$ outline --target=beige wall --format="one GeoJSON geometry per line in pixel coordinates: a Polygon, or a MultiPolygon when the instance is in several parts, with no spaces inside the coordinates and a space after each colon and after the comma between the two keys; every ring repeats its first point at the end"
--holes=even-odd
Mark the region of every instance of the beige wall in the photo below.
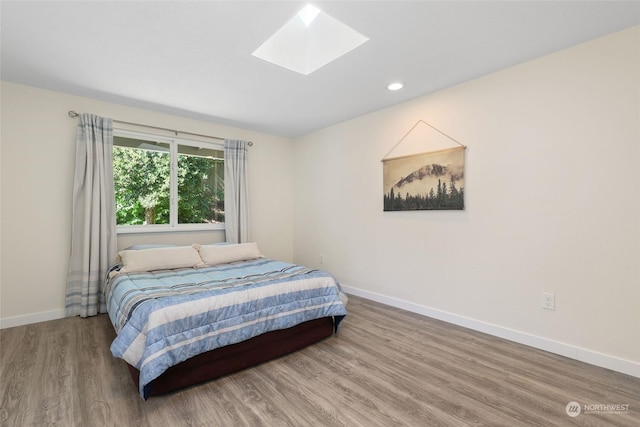
{"type": "MultiPolygon", "coordinates": [[[[79,120],[67,117],[68,110],[93,113],[121,120],[229,138],[251,140],[254,144],[249,153],[252,240],[257,241],[263,254],[275,258],[292,261],[292,187],[293,179],[292,140],[284,138],[122,106],[6,82],[2,82],[1,91],[1,253],[0,318],[4,327],[64,316],[66,280],[70,248],[71,212],[76,127],[79,120]]],[[[135,243],[164,242],[183,243],[224,241],[224,232],[124,235],[119,237],[119,248],[135,243]]]]}
{"type": "Polygon", "coordinates": [[[523,341],[595,363],[602,357],[626,372],[640,374],[640,27],[636,27],[316,132],[295,140],[294,251],[296,262],[326,268],[355,293],[523,341]],[[382,158],[418,120],[424,120],[469,147],[466,151],[466,211],[382,212],[382,158]],[[541,309],[541,292],[556,293],[556,311],[541,309]]]}

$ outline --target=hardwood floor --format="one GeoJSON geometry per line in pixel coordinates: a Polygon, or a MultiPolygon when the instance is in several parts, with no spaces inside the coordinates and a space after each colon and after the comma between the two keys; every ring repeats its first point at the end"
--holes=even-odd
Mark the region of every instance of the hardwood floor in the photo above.
{"type": "Polygon", "coordinates": [[[115,335],[106,315],[87,319],[71,318],[0,330],[0,426],[241,426],[334,426],[561,426],[568,425],[601,426],[640,426],[640,379],[596,367],[356,297],[350,297],[349,314],[338,335],[296,353],[218,380],[169,395],[152,398],[145,402],[138,395],[123,361],[112,357],[108,347],[115,335]],[[578,416],[570,418],[565,409],[571,400],[583,405],[622,405],[617,413],[610,413],[612,408],[590,406],[578,416]],[[606,413],[594,413],[594,409],[604,409],[606,413]]]}

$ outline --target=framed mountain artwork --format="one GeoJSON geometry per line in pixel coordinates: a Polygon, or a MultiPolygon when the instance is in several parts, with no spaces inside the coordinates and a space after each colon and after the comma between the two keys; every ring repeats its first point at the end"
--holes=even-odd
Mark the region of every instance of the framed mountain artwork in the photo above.
{"type": "Polygon", "coordinates": [[[464,210],[464,170],[465,146],[460,146],[434,151],[383,159],[384,211],[431,210],[464,210]]]}

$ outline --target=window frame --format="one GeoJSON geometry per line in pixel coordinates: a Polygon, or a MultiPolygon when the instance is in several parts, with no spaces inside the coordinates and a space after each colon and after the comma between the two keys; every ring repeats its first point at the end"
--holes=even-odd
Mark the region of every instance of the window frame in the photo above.
{"type": "MultiPolygon", "coordinates": [[[[131,130],[118,129],[114,128],[113,133],[114,137],[130,138],[155,142],[159,142],[169,144],[170,164],[170,220],[168,224],[126,225],[120,225],[116,224],[116,231],[118,235],[122,234],[163,233],[198,231],[206,231],[225,230],[225,223],[197,224],[178,224],[178,146],[181,145],[224,151],[224,143],[215,143],[180,137],[175,137],[131,130]]],[[[114,142],[113,147],[117,146],[114,142]]]]}

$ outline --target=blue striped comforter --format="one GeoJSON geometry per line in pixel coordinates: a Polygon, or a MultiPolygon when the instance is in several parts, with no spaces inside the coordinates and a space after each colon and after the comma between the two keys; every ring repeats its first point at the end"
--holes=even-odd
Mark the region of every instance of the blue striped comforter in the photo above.
{"type": "Polygon", "coordinates": [[[148,396],[150,383],[170,367],[198,354],[224,346],[237,343],[270,331],[288,328],[313,319],[332,316],[336,319],[336,327],[346,314],[345,297],[335,279],[327,273],[292,264],[263,258],[198,269],[184,269],[120,274],[109,280],[105,289],[108,313],[118,335],[110,347],[113,355],[126,361],[140,371],[140,394],[145,400],[148,396]]]}

